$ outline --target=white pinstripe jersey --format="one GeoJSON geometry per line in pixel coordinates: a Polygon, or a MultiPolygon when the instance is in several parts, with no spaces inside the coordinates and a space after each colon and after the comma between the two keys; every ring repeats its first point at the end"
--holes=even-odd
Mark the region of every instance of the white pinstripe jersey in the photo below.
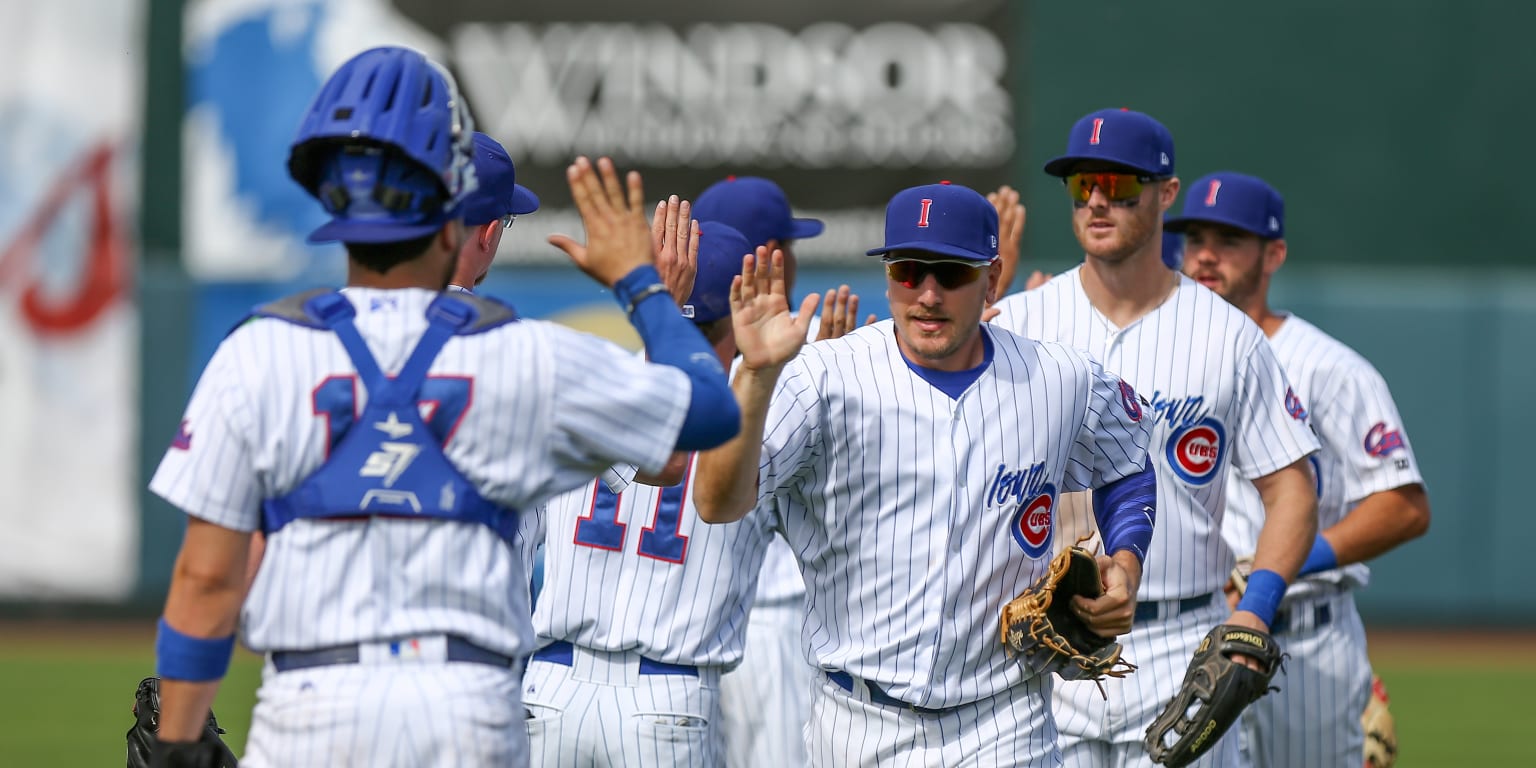
{"type": "Polygon", "coordinates": [[[1195,597],[1220,589],[1236,560],[1219,533],[1224,507],[1228,468],[1249,479],[1271,474],[1315,451],[1319,444],[1302,418],[1287,411],[1288,381],[1256,324],[1215,293],[1182,275],[1172,296],[1126,328],[1116,328],[1090,304],[1080,281],[1080,265],[1037,289],[1011,295],[996,303],[1001,313],[993,322],[1027,337],[1067,343],[1090,354],[1131,383],[1151,404],[1152,440],[1149,452],[1156,461],[1158,510],[1138,597],[1141,601],[1195,597]]]}
{"type": "Polygon", "coordinates": [[[892,695],[921,707],[953,706],[990,696],[1024,681],[1027,667],[1008,658],[996,632],[1001,606],[1046,570],[1052,542],[1055,500],[1061,492],[1100,486],[1143,468],[1148,435],[1134,392],[1081,353],[1058,344],[1039,344],[984,325],[994,359],[956,401],[912,371],[898,349],[891,320],[805,347],[786,367],[769,403],[759,493],[774,503],[759,503],[749,517],[775,517],[800,561],[807,588],[806,656],[814,665],[878,682],[892,695]]]}
{"type": "MultiPolygon", "coordinates": [[[[691,384],[674,368],[646,365],[614,344],[552,324],[525,320],[449,340],[432,366],[422,394],[425,420],[451,419],[443,453],[488,501],[523,510],[591,479],[612,463],[625,461],[658,471],[672,450],[686,411],[691,384]]],[[[374,518],[354,522],[299,519],[270,536],[259,573],[241,614],[245,644],[254,650],[303,649],[432,633],[456,632],[492,650],[515,654],[531,651],[528,593],[529,566],[521,547],[510,547],[490,529],[480,524],[374,518]]],[[[168,450],[149,488],[189,514],[233,530],[252,531],[260,527],[262,500],[286,493],[324,463],[332,413],[360,413],[367,396],[336,334],[272,319],[254,319],[231,334],[219,347],[203,373],[186,410],[182,433],[191,435],[168,450]]],[[[357,309],[356,326],[384,372],[397,371],[426,328],[425,309],[436,294],[419,288],[393,291],[351,288],[343,291],[357,309]]]]}
{"type": "Polygon", "coordinates": [[[745,626],[764,553],[773,532],[757,519],[712,526],[700,521],[692,501],[692,459],[686,478],[681,484],[666,489],[633,482],[617,494],[599,480],[550,500],[544,507],[545,538],[544,585],[533,619],[539,644],[563,640],[585,648],[604,651],[633,651],[656,660],[686,665],[735,667],[741,660],[745,643],[745,626]]]}
{"type": "MultiPolygon", "coordinates": [[[[1338,523],[1355,505],[1373,493],[1423,482],[1400,416],[1387,384],[1378,371],[1357,352],[1299,317],[1289,316],[1269,341],[1294,388],[1309,410],[1309,421],[1321,439],[1322,449],[1311,458],[1318,484],[1320,531],[1338,523]]],[[[1252,555],[1263,519],[1262,502],[1251,482],[1232,482],[1228,488],[1229,513],[1223,523],[1223,535],[1238,554],[1252,555]]],[[[1369,569],[1364,563],[1358,563],[1309,576],[1288,588],[1287,600],[1317,591],[1319,582],[1363,587],[1368,583],[1369,569]]]]}

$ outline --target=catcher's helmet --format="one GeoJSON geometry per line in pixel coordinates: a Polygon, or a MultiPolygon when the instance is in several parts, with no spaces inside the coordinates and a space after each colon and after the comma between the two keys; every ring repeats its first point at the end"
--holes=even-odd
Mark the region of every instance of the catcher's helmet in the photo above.
{"type": "Polygon", "coordinates": [[[473,123],[451,73],[419,52],[405,47],[391,46],[366,50],[344,63],[322,87],[305,116],[292,145],[288,165],[290,175],[336,218],[310,235],[310,241],[394,242],[430,234],[457,213],[465,198],[477,187],[472,161],[473,123]]]}

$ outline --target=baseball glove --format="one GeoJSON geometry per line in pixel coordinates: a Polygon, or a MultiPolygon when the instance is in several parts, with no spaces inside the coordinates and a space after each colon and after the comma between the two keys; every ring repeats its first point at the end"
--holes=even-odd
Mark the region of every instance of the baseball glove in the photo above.
{"type": "Polygon", "coordinates": [[[1011,651],[1022,655],[1024,661],[1037,675],[1054,672],[1065,680],[1101,680],[1106,677],[1123,678],[1137,668],[1121,657],[1122,648],[1119,643],[1093,632],[1083,620],[1070,610],[1072,597],[1079,595],[1094,599],[1104,592],[1098,565],[1093,555],[1076,545],[1061,552],[1050,562],[1047,572],[1022,593],[1004,606],[1001,615],[1001,640],[1011,651]]]}
{"type": "Polygon", "coordinates": [[[237,768],[237,758],[220,737],[224,732],[210,709],[201,740],[190,744],[161,744],[157,738],[160,710],[159,677],[147,677],[140,682],[136,691],[133,712],[136,723],[126,732],[127,743],[126,768],[237,768]]]}
{"type": "Polygon", "coordinates": [[[1365,768],[1391,768],[1395,763],[1397,752],[1397,741],[1394,719],[1388,707],[1388,695],[1381,679],[1373,673],[1371,696],[1361,718],[1365,736],[1365,768]]]}
{"type": "Polygon", "coordinates": [[[1190,663],[1180,689],[1148,728],[1143,744],[1154,762],[1176,768],[1190,764],[1211,748],[1237,719],[1245,707],[1271,690],[1270,682],[1283,657],[1272,637],[1264,632],[1237,625],[1224,624],[1216,627],[1203,638],[1190,663]],[[1256,671],[1230,658],[1235,654],[1243,654],[1257,661],[1264,671],[1256,671]]]}

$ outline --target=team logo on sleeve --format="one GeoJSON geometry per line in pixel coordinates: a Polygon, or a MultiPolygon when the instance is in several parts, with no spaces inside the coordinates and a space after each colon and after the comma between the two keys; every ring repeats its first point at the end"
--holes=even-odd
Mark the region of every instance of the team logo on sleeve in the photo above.
{"type": "Polygon", "coordinates": [[[1119,383],[1121,403],[1127,415],[1132,422],[1138,422],[1144,417],[1140,399],[1132,387],[1122,379],[1119,383]]]}
{"type": "Polygon", "coordinates": [[[1364,449],[1368,455],[1378,458],[1384,458],[1396,451],[1405,448],[1405,443],[1399,430],[1389,430],[1384,422],[1378,422],[1369,430],[1364,439],[1363,444],[1364,449]]]}
{"type": "Polygon", "coordinates": [[[1293,419],[1300,420],[1305,420],[1309,415],[1302,401],[1294,392],[1292,388],[1288,387],[1286,391],[1284,400],[1286,411],[1293,419]]]}
{"type": "Polygon", "coordinates": [[[1045,463],[1039,462],[1027,468],[1010,470],[1006,464],[999,464],[994,480],[989,489],[985,500],[987,508],[1014,509],[1009,525],[1014,539],[1029,558],[1038,559],[1049,553],[1052,534],[1057,488],[1045,480],[1045,463]]]}
{"type": "Polygon", "coordinates": [[[1222,465],[1226,448],[1226,438],[1224,426],[1214,418],[1207,417],[1173,432],[1167,443],[1167,463],[1177,477],[1189,485],[1202,486],[1211,482],[1216,476],[1222,465]]]}
{"type": "Polygon", "coordinates": [[[171,443],[171,448],[182,450],[190,450],[191,446],[192,436],[189,419],[183,419],[180,423],[178,430],[171,443]]]}

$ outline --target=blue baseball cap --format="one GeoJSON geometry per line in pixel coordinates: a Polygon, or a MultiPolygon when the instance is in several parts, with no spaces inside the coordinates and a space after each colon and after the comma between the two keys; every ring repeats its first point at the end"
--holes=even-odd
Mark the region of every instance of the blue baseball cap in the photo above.
{"type": "Polygon", "coordinates": [[[1194,222],[1206,222],[1231,226],[1251,233],[1265,239],[1278,239],[1284,237],[1284,205],[1282,196],[1262,179],[1246,174],[1224,171],[1207,175],[1194,182],[1187,190],[1182,214],[1167,221],[1165,230],[1182,233],[1194,222]]]}
{"type": "Polygon", "coordinates": [[[1165,178],[1174,175],[1174,147],[1171,135],[1161,123],[1145,114],[1123,108],[1098,110],[1078,120],[1069,133],[1067,152],[1045,164],[1044,172],[1061,178],[1070,175],[1077,164],[1091,160],[1123,166],[1154,178],[1165,178]]]}
{"type": "Polygon", "coordinates": [[[899,250],[921,250],[970,261],[990,262],[998,255],[998,216],[995,208],[984,196],[968,187],[942,182],[909,188],[897,193],[887,205],[885,228],[885,246],[868,250],[867,255],[880,255],[899,250]]]}
{"type": "Polygon", "coordinates": [[[743,257],[755,249],[742,233],[725,223],[714,221],[699,221],[700,232],[696,275],[692,291],[682,309],[682,315],[696,323],[706,323],[728,316],[730,312],[729,296],[734,277],[741,274],[743,257]]]}
{"type": "Polygon", "coordinates": [[[484,133],[474,132],[473,137],[473,162],[479,185],[478,190],[467,198],[464,207],[464,220],[470,227],[489,223],[509,214],[522,215],[536,211],[539,206],[539,198],[524,186],[515,183],[515,166],[505,148],[493,138],[484,133]]]}
{"type": "Polygon", "coordinates": [[[754,248],[771,240],[786,241],[815,237],[824,231],[824,223],[817,219],[793,217],[786,195],[776,183],[765,178],[729,176],[705,189],[692,204],[692,216],[696,219],[726,223],[744,235],[754,248]]]}

